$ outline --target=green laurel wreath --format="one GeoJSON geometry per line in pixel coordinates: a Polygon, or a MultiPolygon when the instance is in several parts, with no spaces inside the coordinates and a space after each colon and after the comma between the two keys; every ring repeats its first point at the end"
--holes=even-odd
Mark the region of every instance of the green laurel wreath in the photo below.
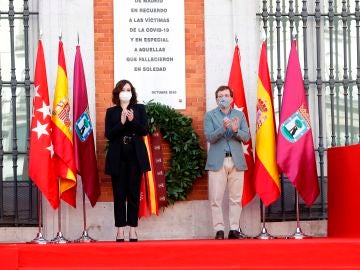
{"type": "Polygon", "coordinates": [[[150,101],[150,102],[145,105],[148,116],[150,131],[151,134],[158,128],[159,128],[164,139],[170,143],[171,149],[171,166],[169,170],[166,174],[166,184],[168,200],[169,203],[173,203],[180,200],[185,200],[187,194],[190,190],[196,178],[202,176],[204,173],[205,157],[205,151],[201,148],[199,138],[192,127],[192,119],[183,115],[172,108],[163,104],[150,101]]]}

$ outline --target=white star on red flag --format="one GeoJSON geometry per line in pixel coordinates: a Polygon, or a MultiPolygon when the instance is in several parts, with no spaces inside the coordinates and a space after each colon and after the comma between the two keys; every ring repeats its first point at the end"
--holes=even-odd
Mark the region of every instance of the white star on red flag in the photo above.
{"type": "Polygon", "coordinates": [[[244,143],[246,144],[242,143],[243,154],[244,153],[246,155],[250,155],[249,150],[248,152],[249,147],[249,143],[244,143]]]}
{"type": "Polygon", "coordinates": [[[36,85],[38,86],[35,86],[35,96],[33,97],[42,97],[39,95],[39,91],[40,85],[36,85]]]}
{"type": "Polygon", "coordinates": [[[48,105],[43,101],[42,107],[36,110],[37,111],[41,112],[43,115],[43,120],[45,120],[47,116],[51,116],[50,111],[50,106],[48,105]]]}
{"type": "Polygon", "coordinates": [[[235,103],[234,106],[234,107],[240,111],[244,112],[244,107],[237,107],[235,103]]]}
{"type": "Polygon", "coordinates": [[[47,128],[48,124],[46,124],[42,125],[38,119],[37,122],[37,126],[31,130],[37,133],[38,140],[39,138],[40,140],[41,135],[49,135],[48,130],[47,132],[47,128]]]}
{"type": "Polygon", "coordinates": [[[46,149],[50,151],[51,157],[53,157],[54,153],[53,146],[51,142],[50,147],[49,145],[46,149]]]}

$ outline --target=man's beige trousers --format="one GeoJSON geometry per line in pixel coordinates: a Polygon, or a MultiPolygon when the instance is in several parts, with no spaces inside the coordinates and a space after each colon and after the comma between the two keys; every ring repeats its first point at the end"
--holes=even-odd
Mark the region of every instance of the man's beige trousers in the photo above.
{"type": "Polygon", "coordinates": [[[222,203],[226,187],[228,187],[229,199],[229,222],[230,230],[239,230],[239,221],[241,213],[242,208],[241,201],[243,189],[244,177],[244,171],[238,171],[235,167],[233,161],[231,157],[225,157],[223,167],[218,171],[209,171],[209,199],[211,207],[212,213],[212,218],[214,231],[224,230],[224,219],[223,214],[222,203]]]}

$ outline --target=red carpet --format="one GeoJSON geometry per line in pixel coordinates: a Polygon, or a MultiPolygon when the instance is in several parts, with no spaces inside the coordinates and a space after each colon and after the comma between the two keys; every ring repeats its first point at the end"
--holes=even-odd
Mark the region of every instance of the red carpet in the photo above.
{"type": "Polygon", "coordinates": [[[341,238],[312,238],[314,239],[296,240],[277,239],[273,240],[228,240],[220,241],[210,240],[166,241],[141,241],[137,243],[130,243],[100,242],[89,244],[50,244],[44,245],[22,244],[0,244],[0,270],[7,270],[20,269],[24,270],[45,269],[58,270],[62,269],[66,270],[133,269],[272,269],[360,269],[360,239],[341,238]]]}

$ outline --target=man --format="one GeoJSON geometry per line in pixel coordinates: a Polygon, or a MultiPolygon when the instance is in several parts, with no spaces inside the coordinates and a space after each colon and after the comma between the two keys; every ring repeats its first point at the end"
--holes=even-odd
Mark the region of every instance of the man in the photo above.
{"type": "Polygon", "coordinates": [[[244,171],[247,167],[242,147],[242,142],[246,142],[251,138],[244,113],[231,107],[233,100],[233,91],[227,86],[221,86],[216,90],[215,95],[218,107],[206,113],[205,117],[204,128],[206,139],[210,144],[206,165],[205,169],[209,171],[209,198],[211,206],[212,214],[213,227],[216,233],[215,239],[224,239],[224,223],[222,207],[222,203],[226,186],[228,187],[229,199],[229,220],[230,230],[228,236],[229,239],[237,239],[241,238],[239,231],[239,222],[242,208],[241,205],[241,198],[243,190],[244,171]]]}

